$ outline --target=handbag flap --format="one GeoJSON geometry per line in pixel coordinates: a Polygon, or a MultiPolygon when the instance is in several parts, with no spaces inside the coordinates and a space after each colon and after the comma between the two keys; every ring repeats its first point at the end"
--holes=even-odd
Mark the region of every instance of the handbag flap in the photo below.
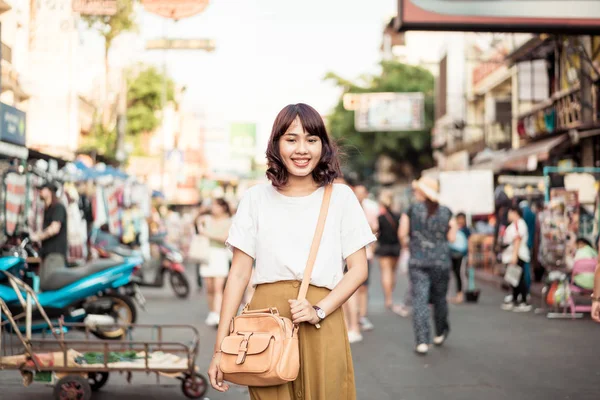
{"type": "MultiPolygon", "coordinates": [[[[249,336],[246,354],[249,355],[259,354],[265,351],[268,347],[273,336],[271,333],[260,333],[254,332],[249,336]]],[[[221,346],[221,351],[225,354],[234,355],[238,355],[242,347],[243,349],[242,342],[245,337],[242,333],[234,333],[223,339],[221,346]]]]}

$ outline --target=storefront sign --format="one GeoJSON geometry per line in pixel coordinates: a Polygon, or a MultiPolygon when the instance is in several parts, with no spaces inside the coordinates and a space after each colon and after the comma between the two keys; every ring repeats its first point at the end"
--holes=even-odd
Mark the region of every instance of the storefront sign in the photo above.
{"type": "Polygon", "coordinates": [[[256,125],[253,123],[232,123],[230,133],[230,147],[231,155],[235,157],[250,158],[254,156],[256,151],[256,125]]]}
{"type": "Polygon", "coordinates": [[[409,93],[381,92],[383,93],[368,93],[354,94],[355,98],[346,98],[344,102],[349,103],[357,107],[355,113],[355,129],[360,132],[395,131],[419,131],[424,129],[424,94],[419,92],[409,93]]]}
{"type": "Polygon", "coordinates": [[[141,3],[148,12],[156,14],[160,16],[177,20],[195,15],[205,10],[209,2],[208,0],[142,0],[141,3]]]}
{"type": "Polygon", "coordinates": [[[11,143],[22,146],[26,146],[26,113],[11,106],[10,106],[0,102],[0,137],[2,141],[11,143]]]}
{"type": "Polygon", "coordinates": [[[146,42],[146,50],[196,50],[215,51],[215,41],[211,39],[151,39],[146,42]]]}
{"type": "Polygon", "coordinates": [[[82,15],[95,15],[112,16],[116,14],[118,10],[117,0],[73,0],[72,5],[73,11],[82,15]]]}

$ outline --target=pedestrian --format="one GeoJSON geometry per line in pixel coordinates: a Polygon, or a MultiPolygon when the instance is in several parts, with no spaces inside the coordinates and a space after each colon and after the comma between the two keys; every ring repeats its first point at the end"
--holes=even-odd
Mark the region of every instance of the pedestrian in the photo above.
{"type": "MultiPolygon", "coordinates": [[[[200,202],[197,206],[196,213],[193,220],[194,238],[192,239],[191,246],[195,247],[191,250],[195,256],[207,257],[205,253],[209,250],[204,251],[204,244],[206,239],[201,237],[201,226],[203,221],[206,216],[210,215],[211,211],[210,207],[200,202]]],[[[197,284],[199,289],[203,289],[203,282],[200,270],[202,266],[202,262],[197,262],[195,265],[197,284]]]]}
{"type": "Polygon", "coordinates": [[[508,210],[508,218],[509,224],[502,236],[502,263],[506,265],[511,265],[518,266],[521,270],[519,282],[517,286],[513,286],[512,301],[509,303],[503,303],[501,307],[504,310],[518,312],[526,312],[530,311],[532,307],[528,302],[528,288],[525,277],[526,273],[525,268],[530,261],[531,257],[528,242],[529,235],[527,225],[522,217],[522,209],[517,205],[511,205],[508,210]]]}
{"type": "MultiPolygon", "coordinates": [[[[368,317],[369,287],[372,263],[374,256],[373,245],[369,245],[366,249],[368,264],[368,278],[358,290],[356,294],[359,317],[360,329],[364,331],[369,331],[374,329],[374,326],[368,317]]],[[[365,185],[359,184],[354,186],[353,190],[366,215],[370,228],[375,235],[379,229],[378,225],[379,207],[377,203],[369,198],[369,192],[365,185]]]]}
{"type": "Polygon", "coordinates": [[[471,234],[471,230],[467,227],[466,216],[464,213],[460,212],[456,216],[456,220],[458,228],[457,236],[455,242],[451,244],[451,249],[452,269],[454,274],[456,285],[456,296],[451,301],[456,304],[460,304],[464,302],[462,275],[462,266],[464,257],[468,255],[468,240],[471,234]]]}
{"type": "Polygon", "coordinates": [[[39,195],[45,206],[43,221],[43,231],[37,234],[31,236],[32,242],[41,242],[41,247],[40,256],[43,262],[45,258],[51,254],[57,254],[63,257],[65,266],[68,258],[67,223],[67,212],[65,207],[57,196],[58,187],[52,182],[48,182],[37,188],[40,190],[39,195]]]}
{"type": "Polygon", "coordinates": [[[368,271],[365,247],[376,240],[354,193],[345,185],[333,184],[330,204],[306,299],[300,302],[296,300],[308,258],[326,188],[340,173],[336,147],[327,134],[321,114],[306,104],[287,105],[278,115],[274,123],[267,151],[269,183],[255,186],[248,190],[241,201],[226,243],[233,249],[233,263],[227,284],[213,358],[209,370],[211,385],[220,392],[228,391],[229,386],[223,382],[223,375],[220,368],[220,344],[229,333],[231,320],[235,315],[252,271],[253,258],[256,262],[253,279],[256,289],[248,308],[252,310],[277,307],[279,315],[289,318],[299,326],[300,370],[296,380],[282,385],[266,387],[249,387],[250,398],[254,400],[288,399],[321,400],[355,400],[356,394],[352,358],[341,306],[366,280],[368,271]],[[349,271],[343,275],[344,259],[349,271]]]}
{"type": "Polygon", "coordinates": [[[408,315],[408,312],[403,305],[393,305],[393,294],[397,280],[397,276],[398,262],[400,254],[400,242],[398,236],[399,221],[400,217],[392,211],[393,193],[388,190],[382,190],[379,196],[380,214],[378,218],[379,233],[378,240],[375,251],[381,271],[381,282],[384,293],[384,301],[385,307],[395,313],[404,317],[408,315]]]}
{"type": "Polygon", "coordinates": [[[596,267],[594,282],[594,290],[592,296],[592,305],[591,316],[596,322],[600,323],[600,267],[596,267]]]}
{"type": "Polygon", "coordinates": [[[86,245],[86,257],[89,262],[92,258],[92,245],[91,241],[94,219],[93,207],[92,202],[89,195],[89,183],[85,181],[81,181],[77,183],[77,190],[79,194],[78,205],[82,214],[84,220],[86,224],[86,235],[85,239],[86,245]]]}
{"type": "Polygon", "coordinates": [[[448,307],[446,298],[448,287],[451,262],[449,242],[454,242],[456,236],[457,226],[450,210],[446,207],[439,204],[439,188],[437,180],[427,177],[421,177],[418,181],[412,182],[416,201],[401,218],[400,237],[404,246],[408,245],[410,250],[409,275],[412,289],[413,317],[413,323],[417,353],[424,355],[428,353],[430,340],[430,313],[429,304],[433,304],[435,328],[435,336],[432,342],[436,345],[442,345],[447,338],[450,331],[448,319],[448,307]]]}
{"type": "Polygon", "coordinates": [[[225,243],[232,221],[230,208],[227,202],[223,198],[219,198],[212,201],[210,214],[204,217],[201,223],[200,233],[209,239],[209,245],[208,262],[200,266],[200,275],[203,280],[206,287],[206,291],[209,308],[209,312],[204,323],[209,326],[219,326],[220,314],[222,304],[225,281],[229,273],[229,253],[225,245],[225,243]]]}

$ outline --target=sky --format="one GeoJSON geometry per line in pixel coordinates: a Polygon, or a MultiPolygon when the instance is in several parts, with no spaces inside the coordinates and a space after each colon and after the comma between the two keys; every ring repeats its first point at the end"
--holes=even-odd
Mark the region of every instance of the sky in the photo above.
{"type": "MultiPolygon", "coordinates": [[[[139,61],[159,65],[166,59],[168,72],[178,84],[187,86],[182,108],[205,116],[207,125],[226,129],[231,122],[257,122],[260,147],[268,138],[273,120],[280,109],[291,103],[304,102],[313,106],[324,115],[328,114],[339,99],[340,91],[322,78],[330,70],[346,78],[354,79],[366,73],[377,73],[383,28],[396,11],[396,0],[372,0],[368,2],[356,0],[212,0],[203,14],[175,22],[144,12],[139,15],[139,32],[135,35],[125,35],[116,42],[110,64],[117,65],[139,61]],[[144,41],[165,36],[172,38],[207,38],[216,40],[216,51],[210,53],[202,51],[144,51],[144,41]]],[[[102,39],[96,38],[96,46],[102,44],[102,39]]]]}

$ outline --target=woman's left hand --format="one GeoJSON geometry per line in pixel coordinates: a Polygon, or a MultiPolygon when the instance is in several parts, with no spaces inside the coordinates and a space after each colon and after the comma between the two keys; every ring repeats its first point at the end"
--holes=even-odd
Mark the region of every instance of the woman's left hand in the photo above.
{"type": "Polygon", "coordinates": [[[319,319],[314,308],[306,299],[301,301],[293,299],[294,300],[288,300],[290,305],[292,320],[293,324],[298,324],[302,322],[307,322],[314,325],[318,323],[319,319]]]}

